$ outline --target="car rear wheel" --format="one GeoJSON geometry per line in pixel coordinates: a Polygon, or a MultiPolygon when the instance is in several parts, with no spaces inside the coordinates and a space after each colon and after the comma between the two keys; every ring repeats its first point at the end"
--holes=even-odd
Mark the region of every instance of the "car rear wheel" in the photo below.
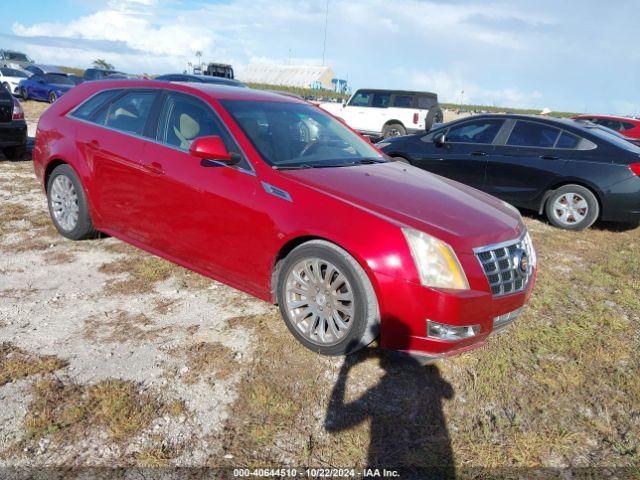
{"type": "Polygon", "coordinates": [[[20,93],[21,96],[23,100],[28,100],[28,93],[26,89],[27,88],[21,88],[20,93]]]}
{"type": "Polygon", "coordinates": [[[388,138],[393,137],[402,136],[406,135],[406,130],[402,124],[396,123],[392,123],[384,126],[382,132],[383,138],[388,138]]]}
{"type": "Polygon", "coordinates": [[[47,183],[47,193],[49,210],[53,223],[60,234],[69,239],[78,240],[97,237],[98,232],[93,228],[85,193],[79,180],[73,169],[67,165],[59,165],[52,172],[47,183]]]}
{"type": "Polygon", "coordinates": [[[49,93],[49,103],[53,103],[57,100],[57,96],[55,92],[54,93],[53,91],[49,93]]]}
{"type": "Polygon", "coordinates": [[[303,244],[292,251],[284,260],[279,269],[277,281],[277,297],[281,313],[289,330],[304,346],[315,352],[325,355],[343,355],[351,353],[369,344],[378,336],[379,316],[378,302],[372,285],[366,273],[354,258],[341,248],[329,242],[321,240],[315,240],[303,244]]]}
{"type": "Polygon", "coordinates": [[[597,199],[593,193],[588,189],[579,185],[572,184],[561,187],[554,191],[549,197],[545,205],[545,209],[548,220],[555,226],[561,228],[571,230],[582,230],[591,226],[597,219],[599,215],[599,205],[597,199]]]}

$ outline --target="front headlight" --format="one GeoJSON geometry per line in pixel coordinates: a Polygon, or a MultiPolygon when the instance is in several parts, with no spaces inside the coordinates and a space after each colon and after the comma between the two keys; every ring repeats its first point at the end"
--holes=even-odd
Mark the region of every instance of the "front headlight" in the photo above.
{"type": "Polygon", "coordinates": [[[420,277],[421,284],[428,287],[458,289],[469,289],[468,281],[455,253],[449,245],[425,233],[409,228],[402,228],[403,233],[408,243],[413,258],[420,277]]]}

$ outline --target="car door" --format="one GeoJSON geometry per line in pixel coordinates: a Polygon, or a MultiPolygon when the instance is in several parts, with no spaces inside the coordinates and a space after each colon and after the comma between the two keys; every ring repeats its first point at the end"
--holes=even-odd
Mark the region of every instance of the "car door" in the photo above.
{"type": "MultiPolygon", "coordinates": [[[[435,148],[431,145],[416,156],[414,164],[421,168],[479,189],[484,189],[487,158],[494,153],[493,143],[504,124],[504,120],[492,118],[478,118],[453,125],[449,129],[438,131],[444,133],[444,145],[435,148]]],[[[432,143],[434,135],[428,135],[432,143]]]]}
{"type": "Polygon", "coordinates": [[[522,207],[536,209],[545,192],[561,175],[571,151],[567,148],[558,148],[572,143],[571,133],[564,132],[555,125],[539,121],[529,120],[510,120],[511,130],[502,145],[496,145],[494,155],[488,160],[487,171],[486,191],[506,201],[522,207]]]}
{"type": "Polygon", "coordinates": [[[44,78],[40,75],[36,74],[31,76],[26,83],[26,90],[29,98],[34,99],[41,99],[41,95],[40,88],[44,82],[44,78]]]}
{"type": "Polygon", "coordinates": [[[367,115],[371,113],[370,109],[370,105],[373,98],[373,92],[364,90],[360,90],[353,95],[346,107],[342,110],[341,115],[346,124],[356,130],[363,131],[367,130],[368,120],[367,115]]]}
{"type": "Polygon", "coordinates": [[[160,91],[151,89],[123,91],[106,102],[75,130],[79,154],[84,157],[92,172],[92,197],[101,227],[109,233],[119,234],[143,243],[149,244],[149,235],[142,226],[148,204],[140,189],[140,184],[144,180],[146,171],[141,161],[147,134],[146,131],[148,119],[160,91]]]}
{"type": "MultiPolygon", "coordinates": [[[[195,96],[174,92],[166,93],[158,123],[156,141],[148,143],[144,149],[145,175],[138,187],[143,192],[147,206],[143,222],[152,235],[155,246],[172,256],[199,269],[224,278],[233,283],[246,285],[253,278],[258,267],[246,253],[255,247],[255,238],[263,238],[273,230],[273,222],[267,214],[261,212],[261,201],[265,194],[264,190],[237,144],[210,105],[195,96]],[[226,166],[216,162],[199,159],[189,154],[189,147],[197,137],[219,135],[227,147],[241,162],[235,166],[226,166]]],[[[253,288],[262,288],[256,283],[253,288]]]]}

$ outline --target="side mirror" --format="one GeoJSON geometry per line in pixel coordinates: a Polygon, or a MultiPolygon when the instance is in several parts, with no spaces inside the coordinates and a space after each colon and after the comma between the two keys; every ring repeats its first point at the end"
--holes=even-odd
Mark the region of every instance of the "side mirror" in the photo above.
{"type": "Polygon", "coordinates": [[[446,144],[446,140],[445,133],[443,132],[438,134],[433,137],[433,142],[436,147],[442,147],[446,144]]]}
{"type": "Polygon", "coordinates": [[[192,156],[206,160],[212,160],[230,165],[238,163],[238,158],[230,153],[219,136],[205,136],[195,139],[190,147],[189,152],[192,156]]]}

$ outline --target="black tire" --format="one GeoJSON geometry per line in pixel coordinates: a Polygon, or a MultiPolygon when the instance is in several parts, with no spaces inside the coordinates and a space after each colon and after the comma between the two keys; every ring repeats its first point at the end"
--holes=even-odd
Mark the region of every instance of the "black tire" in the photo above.
{"type": "Polygon", "coordinates": [[[26,88],[25,89],[24,87],[20,89],[20,95],[23,100],[28,100],[28,94],[26,88]]]}
{"type": "Polygon", "coordinates": [[[54,103],[57,99],[58,98],[55,92],[52,91],[49,93],[48,100],[50,104],[54,103]]]}
{"type": "Polygon", "coordinates": [[[385,139],[387,138],[406,135],[406,130],[404,126],[399,123],[391,123],[384,126],[382,132],[382,138],[385,139]]]}
{"type": "Polygon", "coordinates": [[[443,114],[441,108],[433,108],[429,110],[429,111],[425,119],[425,131],[430,131],[434,124],[443,122],[443,114]]]}
{"type": "Polygon", "coordinates": [[[545,205],[545,211],[547,218],[551,224],[559,228],[576,231],[583,230],[590,227],[598,218],[599,214],[599,203],[594,193],[589,189],[579,185],[569,184],[561,187],[554,191],[548,198],[545,205]],[[570,206],[567,201],[571,198],[576,201],[570,206]],[[563,220],[562,213],[569,212],[567,217],[563,220]],[[577,208],[583,204],[587,206],[583,208],[577,208]],[[576,213],[571,213],[572,208],[576,213]],[[567,208],[563,207],[567,204],[567,208]]]}
{"type": "Polygon", "coordinates": [[[3,149],[3,154],[7,160],[22,160],[26,156],[27,150],[25,144],[20,146],[8,147],[3,149]]]}
{"type": "Polygon", "coordinates": [[[73,169],[69,165],[63,164],[56,167],[51,174],[47,183],[47,193],[48,205],[51,218],[54,225],[61,235],[72,240],[80,240],[92,238],[96,238],[100,233],[94,229],[90,215],[86,195],[81,183],[73,169]],[[64,228],[58,221],[53,211],[52,201],[52,187],[56,177],[64,176],[70,181],[74,188],[77,195],[78,217],[74,228],[70,229],[64,228]]]}
{"type": "Polygon", "coordinates": [[[370,344],[378,336],[380,317],[378,304],[374,289],[366,273],[356,260],[344,250],[333,243],[322,240],[312,240],[301,245],[293,250],[283,261],[278,270],[276,285],[276,294],[281,314],[288,328],[297,340],[310,350],[320,354],[329,356],[344,355],[354,352],[370,344]],[[310,258],[318,258],[332,263],[345,277],[353,289],[353,316],[350,320],[351,324],[346,334],[339,342],[332,345],[320,345],[305,338],[295,325],[287,310],[285,294],[287,279],[295,266],[300,262],[310,258]]]}

